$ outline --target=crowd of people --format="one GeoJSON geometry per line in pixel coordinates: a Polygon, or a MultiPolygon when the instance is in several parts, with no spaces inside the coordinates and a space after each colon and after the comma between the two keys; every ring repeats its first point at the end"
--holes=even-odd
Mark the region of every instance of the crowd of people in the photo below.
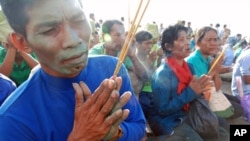
{"type": "Polygon", "coordinates": [[[84,2],[77,0],[29,0],[0,0],[2,9],[0,13],[0,126],[0,138],[4,141],[27,140],[46,141],[83,141],[87,140],[122,141],[184,141],[229,141],[229,125],[228,120],[233,120],[246,115],[247,109],[240,103],[242,96],[250,94],[250,45],[245,37],[240,34],[231,35],[230,30],[225,23],[222,31],[219,24],[202,27],[196,30],[192,29],[191,22],[179,21],[175,24],[164,27],[162,23],[159,27],[155,22],[140,27],[135,34],[133,42],[130,46],[124,62],[118,74],[114,75],[115,69],[129,30],[128,26],[124,21],[124,17],[117,19],[102,20],[96,21],[94,13],[87,14],[83,9],[84,2]],[[200,99],[206,99],[213,84],[218,92],[221,88],[222,78],[225,74],[231,79],[232,94],[223,93],[233,106],[234,112],[232,116],[225,118],[217,115],[219,136],[205,137],[199,134],[190,124],[187,120],[189,109],[193,101],[200,99]],[[216,62],[217,57],[225,49],[223,58],[216,62]],[[239,76],[243,82],[240,88],[237,80],[239,76]],[[210,68],[215,62],[216,64],[213,70],[209,72],[210,68]],[[147,135],[147,128],[151,128],[151,133],[147,135]]]}

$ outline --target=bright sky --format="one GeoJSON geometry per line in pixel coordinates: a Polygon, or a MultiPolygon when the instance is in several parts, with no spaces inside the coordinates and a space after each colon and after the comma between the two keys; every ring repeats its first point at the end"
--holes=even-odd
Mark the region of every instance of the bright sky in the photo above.
{"type": "MultiPolygon", "coordinates": [[[[193,29],[198,28],[202,26],[219,23],[222,27],[226,23],[231,30],[233,35],[240,33],[244,36],[250,37],[250,20],[246,18],[248,17],[250,1],[248,0],[151,0],[148,8],[143,18],[142,23],[143,24],[154,21],[158,24],[162,23],[166,26],[175,23],[179,20],[185,20],[186,22],[191,21],[193,29]]],[[[110,19],[120,19],[121,16],[125,17],[125,20],[132,19],[134,18],[135,12],[139,4],[139,0],[82,0],[86,11],[87,17],[89,13],[95,13],[96,20],[103,19],[103,20],[110,19]]],[[[144,0],[144,4],[148,0],[144,0]]]]}
{"type": "MultiPolygon", "coordinates": [[[[212,24],[215,26],[216,23],[220,23],[221,27],[226,23],[231,30],[233,35],[241,32],[245,36],[250,35],[250,20],[246,18],[248,17],[250,1],[248,0],[170,0],[151,0],[148,8],[145,14],[143,20],[141,24],[154,21],[158,24],[163,23],[165,27],[170,24],[176,23],[177,20],[185,20],[186,22],[191,21],[193,29],[199,28],[199,27],[212,24]]],[[[95,14],[96,20],[103,19],[120,19],[121,16],[125,17],[125,21],[129,17],[133,19],[136,10],[139,4],[139,0],[83,0],[85,10],[87,10],[86,14],[93,13],[95,14]]],[[[144,4],[148,0],[144,0],[144,4]]]]}

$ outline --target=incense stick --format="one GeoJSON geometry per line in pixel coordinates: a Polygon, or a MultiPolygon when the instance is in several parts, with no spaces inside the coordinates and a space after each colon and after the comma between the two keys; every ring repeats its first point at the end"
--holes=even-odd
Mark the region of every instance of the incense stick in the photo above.
{"type": "Polygon", "coordinates": [[[212,72],[214,68],[221,58],[222,56],[223,58],[224,52],[227,50],[225,49],[229,46],[225,46],[222,51],[216,59],[214,63],[212,65],[208,73],[208,75],[212,72]]]}
{"type": "Polygon", "coordinates": [[[138,22],[137,23],[137,18],[139,14],[142,4],[143,0],[141,0],[135,16],[133,20],[132,24],[129,29],[127,36],[125,40],[125,42],[122,48],[116,68],[114,72],[114,75],[117,75],[119,72],[123,62],[124,62],[125,58],[126,58],[129,47],[130,47],[136,32],[139,26],[143,16],[144,16],[144,14],[149,4],[150,0],[148,0],[146,6],[145,6],[143,11],[138,22]]]}

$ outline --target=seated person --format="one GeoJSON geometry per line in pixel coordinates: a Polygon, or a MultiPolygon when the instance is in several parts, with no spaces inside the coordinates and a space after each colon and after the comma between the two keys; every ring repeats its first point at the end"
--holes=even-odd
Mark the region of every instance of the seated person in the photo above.
{"type": "Polygon", "coordinates": [[[16,88],[16,84],[10,79],[4,75],[0,73],[0,106],[4,101],[16,88]]]}
{"type": "MultiPolygon", "coordinates": [[[[205,74],[208,74],[210,67],[213,63],[215,61],[211,56],[217,53],[219,47],[217,33],[218,35],[217,30],[209,26],[207,26],[200,28],[197,32],[196,37],[197,49],[191,54],[186,58],[187,62],[193,65],[194,70],[197,77],[200,77],[205,74]]],[[[215,87],[217,91],[221,89],[222,83],[222,81],[220,77],[220,72],[222,67],[223,61],[223,59],[221,59],[210,73],[209,75],[210,75],[214,83],[215,87]]],[[[241,117],[243,114],[243,110],[240,104],[240,102],[236,97],[229,94],[224,94],[231,103],[234,109],[234,114],[230,117],[225,119],[235,119],[241,117]]],[[[229,130],[229,126],[228,124],[224,122],[225,118],[219,118],[221,122],[221,125],[226,128],[225,129],[229,130]]]]}
{"type": "MultiPolygon", "coordinates": [[[[147,117],[147,120],[154,134],[155,135],[159,136],[159,140],[176,141],[174,140],[193,141],[203,141],[200,135],[192,129],[186,121],[187,113],[189,109],[189,103],[200,96],[205,91],[207,91],[206,85],[210,85],[211,78],[209,76],[205,75],[199,79],[195,78],[191,65],[187,64],[184,59],[186,57],[190,54],[191,50],[190,50],[188,37],[187,32],[187,28],[180,24],[176,24],[176,25],[168,27],[162,34],[162,41],[161,45],[164,52],[166,56],[164,62],[158,67],[153,75],[152,80],[152,106],[150,109],[150,113],[147,117]]],[[[222,138],[216,139],[220,141],[223,139],[222,138]]]]}
{"type": "Polygon", "coordinates": [[[237,86],[236,78],[237,76],[241,77],[242,81],[242,86],[243,94],[246,95],[250,94],[250,63],[249,65],[250,59],[250,46],[249,46],[245,48],[239,56],[236,62],[233,70],[232,83],[231,87],[232,89],[233,95],[239,97],[239,90],[237,86]]]}

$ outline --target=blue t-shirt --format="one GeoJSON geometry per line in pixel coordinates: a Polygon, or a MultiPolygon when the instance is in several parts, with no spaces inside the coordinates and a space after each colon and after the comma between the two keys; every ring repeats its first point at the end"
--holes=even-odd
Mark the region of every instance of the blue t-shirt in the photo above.
{"type": "Polygon", "coordinates": [[[4,75],[2,74],[0,74],[0,106],[6,98],[16,89],[16,84],[10,79],[4,75]]]}
{"type": "MultiPolygon", "coordinates": [[[[92,92],[95,90],[104,79],[109,78],[113,75],[117,61],[114,57],[102,56],[97,56],[95,57],[90,57],[86,68],[77,76],[73,78],[62,78],[54,77],[48,74],[41,69],[40,69],[29,79],[22,85],[16,89],[16,91],[5,101],[0,109],[0,140],[7,141],[51,141],[66,141],[68,136],[72,129],[74,121],[75,95],[75,92],[71,83],[79,83],[80,81],[84,81],[92,92]]],[[[118,140],[123,141],[138,141],[145,135],[145,118],[142,109],[133,93],[131,98],[127,104],[123,108],[130,110],[129,116],[121,125],[123,132],[123,136],[118,140]]],[[[119,93],[122,94],[126,91],[132,91],[130,80],[127,73],[126,69],[123,65],[118,75],[122,77],[122,86],[119,93]]]]}

